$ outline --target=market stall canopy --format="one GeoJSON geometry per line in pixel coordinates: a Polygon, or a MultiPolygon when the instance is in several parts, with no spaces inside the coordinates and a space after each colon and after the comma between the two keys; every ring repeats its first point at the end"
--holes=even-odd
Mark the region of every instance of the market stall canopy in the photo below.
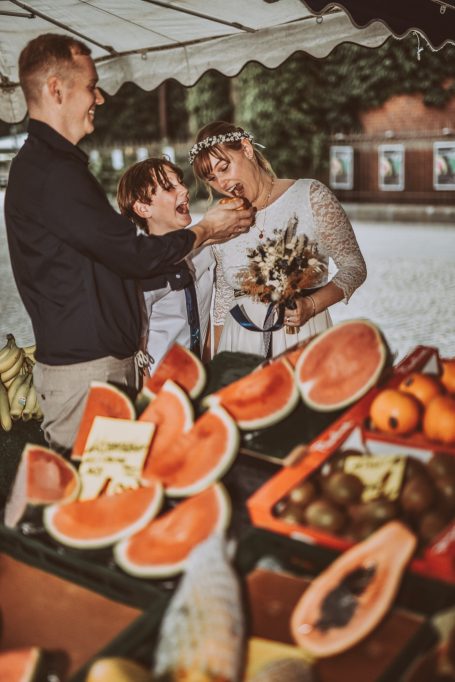
{"type": "Polygon", "coordinates": [[[306,4],[317,13],[322,13],[333,7],[340,7],[346,10],[356,25],[363,28],[373,21],[381,19],[397,38],[406,35],[409,31],[414,30],[422,34],[434,49],[439,49],[448,42],[455,44],[455,0],[342,0],[335,2],[329,2],[325,0],[305,0],[306,4]]]}
{"type": "Polygon", "coordinates": [[[18,122],[24,118],[26,110],[18,80],[17,61],[21,50],[29,40],[45,32],[69,33],[87,43],[97,64],[101,88],[113,95],[126,81],[132,81],[146,90],[154,89],[167,78],[174,78],[186,86],[193,85],[208,69],[215,69],[228,76],[235,76],[247,62],[256,61],[270,68],[275,68],[294,52],[302,51],[319,58],[325,57],[339,43],[350,42],[376,48],[390,36],[390,32],[381,22],[374,22],[362,29],[355,27],[343,9],[336,8],[325,13],[323,19],[316,17],[302,0],[172,0],[166,2],[155,0],[33,0],[27,3],[16,0],[0,0],[0,119],[9,122],[18,122]]]}

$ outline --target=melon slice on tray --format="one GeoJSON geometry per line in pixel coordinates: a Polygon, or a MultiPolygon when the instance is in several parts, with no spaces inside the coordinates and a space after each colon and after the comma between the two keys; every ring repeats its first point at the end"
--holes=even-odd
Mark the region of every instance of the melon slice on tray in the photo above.
{"type": "Polygon", "coordinates": [[[74,467],[61,456],[48,448],[37,445],[27,444],[22,453],[20,462],[16,475],[5,509],[4,520],[6,526],[14,527],[23,519],[26,514],[28,507],[39,507],[54,503],[73,500],[78,496],[80,488],[80,479],[74,467]]]}
{"type": "Polygon", "coordinates": [[[203,490],[222,477],[233,462],[237,454],[239,446],[239,435],[237,427],[232,418],[220,407],[215,407],[202,414],[188,432],[181,434],[167,450],[163,450],[148,457],[143,473],[143,478],[147,480],[156,478],[161,481],[165,489],[166,494],[173,497],[184,497],[195,494],[203,490]]]}
{"type": "Polygon", "coordinates": [[[137,577],[163,578],[174,575],[184,570],[185,563],[192,549],[212,534],[226,529],[230,520],[230,501],[222,484],[215,484],[195,496],[183,501],[177,506],[151,522],[141,531],[117,544],[114,549],[115,562],[126,572],[137,577]]]}
{"type": "Polygon", "coordinates": [[[86,401],[77,436],[73,446],[71,457],[74,459],[80,459],[84,451],[85,445],[95,417],[100,416],[115,418],[134,420],[136,415],[134,406],[128,396],[111,384],[103,382],[91,381],[86,401]]]}
{"type": "Polygon", "coordinates": [[[205,398],[203,402],[208,405],[220,405],[225,408],[243,430],[255,430],[265,428],[282,420],[294,409],[299,400],[299,395],[291,365],[284,359],[280,359],[254,371],[205,398]]]}
{"type": "Polygon", "coordinates": [[[361,398],[372,387],[377,383],[390,356],[387,344],[378,328],[368,320],[359,319],[340,323],[326,330],[312,340],[304,350],[296,364],[295,375],[303,401],[315,410],[324,412],[345,408],[361,398]]]}
{"type": "Polygon", "coordinates": [[[171,380],[167,380],[157,395],[148,405],[138,420],[156,424],[156,430],[150,446],[148,457],[152,458],[165,456],[171,446],[181,434],[190,430],[193,424],[193,407],[186,393],[176,384],[171,380]]]}
{"type": "Polygon", "coordinates": [[[45,528],[52,537],[64,545],[80,549],[96,549],[110,546],[129,535],[142,529],[158,512],[161,507],[163,496],[162,485],[156,481],[148,486],[125,491],[112,495],[102,495],[97,498],[83,501],[79,500],[61,505],[52,505],[46,508],[43,515],[45,528]]]}
{"type": "Polygon", "coordinates": [[[203,390],[206,380],[206,373],[203,365],[197,356],[188,349],[178,344],[174,344],[162,359],[151,377],[147,379],[144,385],[143,393],[157,394],[167,379],[171,379],[187,392],[192,399],[197,398],[203,390]]]}
{"type": "Polygon", "coordinates": [[[0,682],[32,682],[38,678],[36,677],[41,661],[41,650],[37,647],[24,647],[24,648],[8,650],[0,652],[0,682]]]}

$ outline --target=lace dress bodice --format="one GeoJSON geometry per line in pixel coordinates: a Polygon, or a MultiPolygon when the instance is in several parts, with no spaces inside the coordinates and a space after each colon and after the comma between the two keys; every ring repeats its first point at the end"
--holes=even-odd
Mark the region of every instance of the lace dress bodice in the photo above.
{"type": "MultiPolygon", "coordinates": [[[[297,220],[297,233],[304,233],[318,244],[319,256],[327,264],[330,256],[338,269],[332,280],[343,292],[345,303],[366,278],[366,267],[349,220],[340,204],[330,189],[318,181],[310,179],[299,179],[267,208],[257,212],[255,225],[249,232],[213,248],[217,262],[216,275],[216,288],[214,314],[214,325],[223,325],[227,314],[234,304],[234,291],[239,288],[238,274],[248,266],[247,252],[260,242],[259,233],[263,233],[264,238],[274,238],[274,230],[285,230],[290,219],[297,220]]],[[[323,286],[327,281],[327,271],[319,283],[323,286]]]]}

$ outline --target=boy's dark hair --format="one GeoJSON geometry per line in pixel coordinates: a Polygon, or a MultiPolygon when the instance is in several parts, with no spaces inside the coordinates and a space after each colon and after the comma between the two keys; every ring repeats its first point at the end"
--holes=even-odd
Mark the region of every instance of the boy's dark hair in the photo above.
{"type": "Polygon", "coordinates": [[[45,79],[50,75],[57,74],[63,77],[69,77],[71,69],[74,65],[73,58],[75,54],[90,56],[91,52],[90,48],[82,42],[68,35],[48,33],[39,36],[29,42],[20,53],[19,62],[19,79],[27,102],[39,103],[41,90],[45,79]]]}
{"type": "Polygon", "coordinates": [[[158,183],[166,192],[172,188],[172,184],[168,178],[167,171],[172,171],[177,175],[179,182],[183,182],[183,170],[165,157],[152,157],[135,164],[126,170],[119,182],[117,193],[117,202],[121,213],[129,218],[141,228],[146,229],[147,225],[146,220],[137,215],[133,208],[135,202],[151,203],[153,196],[156,192],[158,183]]]}

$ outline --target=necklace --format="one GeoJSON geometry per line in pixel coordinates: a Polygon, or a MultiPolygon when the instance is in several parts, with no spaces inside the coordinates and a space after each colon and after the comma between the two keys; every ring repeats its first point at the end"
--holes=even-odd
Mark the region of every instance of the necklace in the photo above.
{"type": "Polygon", "coordinates": [[[256,227],[259,232],[259,239],[263,239],[264,235],[265,227],[266,216],[266,212],[274,185],[275,179],[276,178],[272,177],[270,186],[265,202],[260,210],[263,210],[262,228],[259,228],[258,223],[257,225],[256,218],[252,226],[256,227]]]}

